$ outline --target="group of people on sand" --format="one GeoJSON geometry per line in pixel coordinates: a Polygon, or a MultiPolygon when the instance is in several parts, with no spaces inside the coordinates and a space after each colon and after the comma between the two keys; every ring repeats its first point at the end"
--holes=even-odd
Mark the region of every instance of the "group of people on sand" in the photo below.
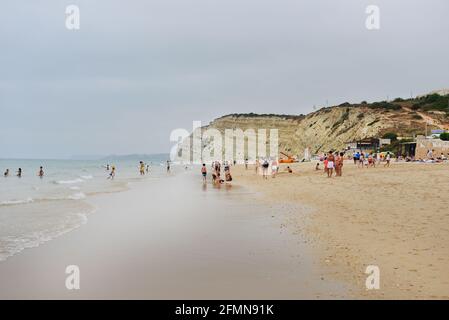
{"type": "MultiPolygon", "coordinates": [[[[260,174],[260,172],[262,172],[262,176],[264,179],[268,179],[268,177],[270,174],[272,178],[275,178],[279,171],[279,164],[277,159],[274,159],[264,158],[260,160],[257,158],[255,162],[255,168],[256,174],[260,174]],[[271,167],[271,172],[270,170],[271,167]]],[[[291,170],[289,167],[287,168],[291,170]]]]}
{"type": "MultiPolygon", "coordinates": [[[[328,178],[332,178],[334,171],[336,176],[341,177],[343,172],[344,157],[344,153],[342,152],[337,152],[329,151],[327,154],[322,157],[322,159],[324,166],[324,171],[328,178]]],[[[319,170],[319,162],[316,167],[316,170],[319,170]]]]}
{"type": "MultiPolygon", "coordinates": [[[[221,161],[213,161],[211,165],[212,175],[212,182],[214,185],[223,183],[230,182],[233,180],[232,178],[229,161],[225,161],[223,162],[224,174],[224,179],[223,179],[221,174],[222,168],[222,163],[219,162],[221,161]]],[[[203,179],[203,183],[207,183],[207,168],[205,163],[203,163],[201,168],[201,172],[203,179]]],[[[234,162],[234,166],[236,164],[235,160],[234,162]]]]}
{"type": "Polygon", "coordinates": [[[354,164],[358,166],[359,168],[363,168],[366,166],[367,168],[372,167],[376,167],[376,162],[378,166],[379,165],[383,162],[385,162],[383,167],[388,167],[390,166],[391,158],[391,154],[392,153],[388,152],[385,154],[379,152],[377,153],[360,152],[358,151],[353,153],[353,158],[354,164]]]}
{"type": "MultiPolygon", "coordinates": [[[[43,178],[44,176],[44,171],[42,166],[40,166],[40,167],[37,174],[38,177],[43,178]]],[[[17,173],[16,171],[16,176],[20,178],[22,177],[23,172],[22,168],[18,168],[17,173]]],[[[10,169],[6,169],[5,173],[4,171],[4,176],[5,178],[10,176],[10,169]]]]}
{"type": "Polygon", "coordinates": [[[449,156],[449,152],[446,157],[442,151],[441,153],[438,157],[438,155],[435,155],[435,151],[434,149],[430,149],[427,151],[426,158],[427,159],[419,159],[420,162],[435,163],[439,163],[445,161],[447,161],[449,156]]]}

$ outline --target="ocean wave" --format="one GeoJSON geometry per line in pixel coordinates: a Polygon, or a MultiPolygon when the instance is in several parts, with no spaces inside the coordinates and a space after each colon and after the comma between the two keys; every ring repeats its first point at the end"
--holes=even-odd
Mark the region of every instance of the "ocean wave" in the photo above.
{"type": "Polygon", "coordinates": [[[75,214],[79,219],[78,221],[74,221],[72,225],[68,226],[66,225],[62,225],[51,231],[38,231],[18,236],[12,236],[0,237],[0,262],[6,260],[10,257],[26,249],[38,247],[42,244],[74,230],[87,223],[89,215],[94,213],[97,210],[93,209],[92,210],[75,214]]]}
{"type": "Polygon", "coordinates": [[[70,190],[75,190],[73,191],[80,190],[80,187],[76,186],[69,187],[70,190]]]}
{"type": "Polygon", "coordinates": [[[13,206],[24,205],[32,203],[37,203],[46,202],[57,201],[78,200],[86,199],[87,195],[81,192],[79,192],[65,197],[57,197],[35,198],[19,199],[0,201],[0,207],[7,206],[13,206]]]}
{"type": "Polygon", "coordinates": [[[79,178],[78,179],[70,180],[65,180],[55,181],[56,184],[72,184],[81,183],[85,181],[79,178]]]}
{"type": "Polygon", "coordinates": [[[26,198],[28,199],[16,200],[10,200],[2,201],[0,202],[0,206],[6,206],[17,205],[30,203],[35,201],[31,198],[26,198]]]}
{"type": "Polygon", "coordinates": [[[85,180],[88,180],[93,179],[93,176],[91,175],[81,175],[80,177],[85,180]]]}
{"type": "Polygon", "coordinates": [[[86,197],[86,195],[84,193],[80,192],[69,196],[68,199],[73,200],[78,200],[85,199],[86,197]]]}

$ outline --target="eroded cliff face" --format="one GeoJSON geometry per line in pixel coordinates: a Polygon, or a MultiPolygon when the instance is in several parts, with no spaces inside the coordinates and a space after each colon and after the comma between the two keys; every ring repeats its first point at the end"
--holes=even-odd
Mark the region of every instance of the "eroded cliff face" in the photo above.
{"type": "MultiPolygon", "coordinates": [[[[398,103],[395,110],[380,108],[373,108],[368,105],[344,105],[322,109],[304,116],[267,115],[245,114],[237,114],[224,116],[213,121],[209,125],[202,128],[203,132],[208,129],[216,129],[224,135],[226,129],[240,129],[244,131],[250,129],[256,130],[261,129],[278,129],[279,137],[279,151],[301,158],[304,156],[305,148],[309,149],[310,154],[319,154],[332,150],[343,150],[348,146],[348,142],[360,139],[375,137],[377,138],[388,132],[393,132],[401,136],[408,136],[425,133],[426,121],[429,128],[445,128],[448,124],[447,116],[439,113],[414,111],[405,103],[398,103]]],[[[210,140],[203,140],[203,147],[209,148],[210,140]]]]}

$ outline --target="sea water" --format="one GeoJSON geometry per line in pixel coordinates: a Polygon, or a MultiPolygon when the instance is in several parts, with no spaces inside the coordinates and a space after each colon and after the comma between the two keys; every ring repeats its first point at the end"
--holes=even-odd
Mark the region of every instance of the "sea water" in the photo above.
{"type": "Polygon", "coordinates": [[[87,222],[89,214],[94,212],[95,208],[89,204],[88,199],[96,194],[119,192],[129,189],[130,183],[162,178],[166,176],[166,156],[159,155],[141,159],[105,160],[0,160],[0,261],[4,260],[26,248],[37,246],[42,243],[72,230],[87,222]],[[144,176],[139,175],[139,160],[141,160],[150,165],[149,173],[144,176]],[[114,179],[108,179],[109,175],[107,165],[116,167],[116,174],[114,179]],[[45,174],[43,178],[38,177],[39,166],[42,166],[45,174]],[[22,178],[16,176],[18,168],[22,168],[22,178]],[[8,168],[10,172],[8,178],[2,175],[8,168]]]}

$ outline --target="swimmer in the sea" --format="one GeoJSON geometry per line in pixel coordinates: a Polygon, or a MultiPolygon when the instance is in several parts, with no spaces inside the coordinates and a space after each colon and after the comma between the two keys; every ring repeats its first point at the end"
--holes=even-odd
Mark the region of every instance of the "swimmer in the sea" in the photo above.
{"type": "Polygon", "coordinates": [[[113,180],[115,176],[116,169],[115,166],[112,166],[112,168],[108,178],[109,179],[113,180]]]}
{"type": "Polygon", "coordinates": [[[43,178],[44,174],[43,168],[41,165],[38,173],[38,176],[41,178],[43,178]]]}

